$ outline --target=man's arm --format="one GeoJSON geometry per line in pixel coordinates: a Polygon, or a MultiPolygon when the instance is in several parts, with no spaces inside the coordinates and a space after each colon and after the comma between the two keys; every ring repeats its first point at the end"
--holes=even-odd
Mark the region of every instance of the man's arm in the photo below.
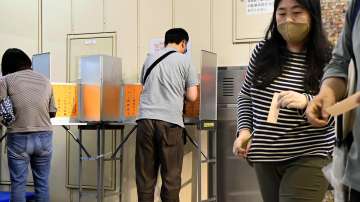
{"type": "Polygon", "coordinates": [[[321,87],[319,94],[308,104],[306,111],[306,115],[309,122],[313,125],[317,127],[322,127],[328,124],[329,115],[326,109],[331,106],[337,101],[341,100],[344,96],[346,91],[346,83],[344,79],[335,77],[331,77],[324,80],[321,87]]]}
{"type": "Polygon", "coordinates": [[[188,101],[193,102],[197,99],[198,95],[198,88],[199,82],[198,75],[196,69],[189,58],[185,57],[185,63],[184,63],[186,68],[185,71],[186,71],[185,80],[185,90],[186,88],[185,96],[188,101]]]}
{"type": "Polygon", "coordinates": [[[352,45],[352,32],[350,23],[351,19],[351,14],[354,4],[353,0],[347,11],[345,18],[345,23],[341,34],[339,38],[335,48],[333,52],[332,58],[328,65],[324,68],[324,72],[323,81],[320,90],[319,94],[308,105],[306,111],[306,115],[309,122],[313,125],[317,127],[321,127],[327,124],[329,115],[325,110],[332,105],[337,101],[341,100],[345,96],[346,92],[346,86],[348,74],[348,69],[351,57],[352,45]]]}
{"type": "Polygon", "coordinates": [[[328,95],[326,94],[328,94],[332,96],[335,100],[336,101],[338,101],[345,97],[346,89],[346,84],[345,79],[338,77],[332,77],[324,80],[323,82],[319,93],[318,96],[322,96],[322,94],[328,95]]]}
{"type": "Polygon", "coordinates": [[[194,102],[197,98],[198,96],[197,85],[193,86],[192,86],[186,89],[186,99],[191,102],[194,102]]]}

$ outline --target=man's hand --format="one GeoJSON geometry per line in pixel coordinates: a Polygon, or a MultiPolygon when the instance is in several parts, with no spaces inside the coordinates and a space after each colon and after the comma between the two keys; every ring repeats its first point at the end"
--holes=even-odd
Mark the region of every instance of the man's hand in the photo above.
{"type": "Polygon", "coordinates": [[[321,86],[319,94],[308,104],[306,111],[306,116],[308,120],[313,126],[318,127],[322,127],[327,125],[329,117],[329,113],[325,110],[329,107],[335,104],[337,101],[342,99],[345,93],[346,89],[346,84],[344,79],[340,78],[329,78],[324,80],[321,86]]]}
{"type": "Polygon", "coordinates": [[[234,155],[240,158],[241,157],[246,157],[251,144],[250,141],[251,135],[250,131],[246,129],[242,129],[241,131],[240,129],[239,135],[234,142],[233,147],[233,151],[234,155]]]}
{"type": "Polygon", "coordinates": [[[305,95],[294,91],[283,91],[279,93],[278,100],[278,107],[285,108],[301,109],[305,109],[308,103],[308,101],[305,95]]]}
{"type": "Polygon", "coordinates": [[[306,111],[306,116],[308,120],[313,126],[318,127],[323,127],[327,125],[328,124],[329,116],[330,116],[326,111],[327,108],[333,105],[336,101],[335,96],[327,95],[323,94],[315,97],[308,105],[306,111]]]}

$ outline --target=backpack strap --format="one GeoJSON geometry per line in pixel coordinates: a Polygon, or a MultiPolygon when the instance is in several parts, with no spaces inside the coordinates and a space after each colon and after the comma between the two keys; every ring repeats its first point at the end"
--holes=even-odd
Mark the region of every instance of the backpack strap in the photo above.
{"type": "Polygon", "coordinates": [[[174,51],[170,51],[166,53],[160,57],[152,64],[151,65],[147,70],[144,77],[143,81],[143,85],[145,85],[145,83],[147,79],[147,78],[155,66],[161,61],[169,55],[173,53],[178,52],[176,51],[172,50],[174,51]]]}

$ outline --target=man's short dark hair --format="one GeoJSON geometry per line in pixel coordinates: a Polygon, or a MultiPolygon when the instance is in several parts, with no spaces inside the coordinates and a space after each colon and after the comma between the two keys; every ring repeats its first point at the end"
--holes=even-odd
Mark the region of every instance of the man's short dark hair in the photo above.
{"type": "Polygon", "coordinates": [[[182,41],[185,40],[186,42],[189,41],[189,36],[187,32],[184,29],[180,28],[173,28],[169,30],[168,30],[165,35],[165,43],[164,41],[165,46],[169,44],[170,43],[174,43],[178,44],[182,41]]]}
{"type": "Polygon", "coordinates": [[[26,54],[26,53],[19,49],[15,48],[9,48],[11,49],[7,49],[3,55],[2,59],[1,66],[2,75],[4,76],[8,74],[13,73],[18,71],[27,69],[31,69],[32,64],[31,60],[26,54]]]}

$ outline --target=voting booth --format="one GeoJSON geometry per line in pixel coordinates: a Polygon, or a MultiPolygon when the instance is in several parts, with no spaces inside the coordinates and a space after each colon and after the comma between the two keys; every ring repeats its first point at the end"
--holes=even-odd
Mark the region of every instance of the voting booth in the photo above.
{"type": "Polygon", "coordinates": [[[91,56],[85,56],[80,58],[79,67],[78,93],[79,99],[78,112],[79,110],[78,120],[84,122],[88,121],[92,122],[101,121],[120,121],[120,88],[122,81],[122,74],[121,59],[119,58],[103,55],[93,55],[91,56]]]}

